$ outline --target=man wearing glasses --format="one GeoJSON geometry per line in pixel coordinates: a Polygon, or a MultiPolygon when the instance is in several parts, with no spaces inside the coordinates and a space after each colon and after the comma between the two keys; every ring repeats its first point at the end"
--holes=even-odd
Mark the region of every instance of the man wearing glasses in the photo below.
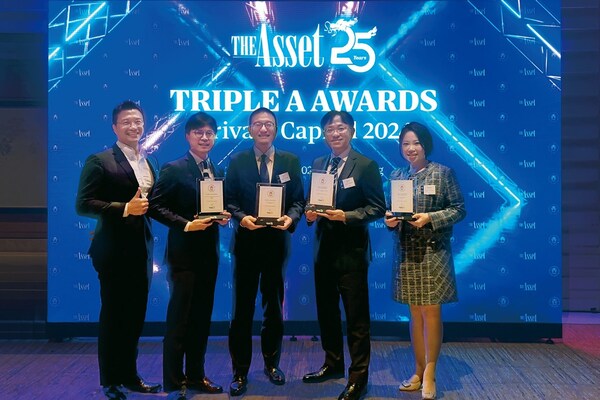
{"type": "Polygon", "coordinates": [[[168,277],[170,296],[166,320],[166,331],[163,343],[163,384],[166,392],[180,391],[175,398],[181,400],[187,398],[187,389],[206,393],[222,393],[222,387],[212,382],[205,374],[205,356],[210,327],[219,260],[219,225],[226,225],[231,214],[221,209],[224,219],[196,216],[198,196],[197,189],[198,180],[212,180],[223,177],[223,171],[210,161],[209,154],[215,143],[217,124],[214,118],[203,112],[198,112],[189,118],[185,126],[185,137],[190,150],[182,157],[163,166],[151,198],[149,215],[170,228],[165,251],[165,262],[169,269],[168,277]]]}
{"type": "Polygon", "coordinates": [[[100,282],[101,309],[99,317],[98,356],[100,379],[104,394],[110,399],[126,399],[126,392],[123,388],[142,393],[158,393],[162,385],[145,382],[137,373],[137,348],[145,318],[148,295],[152,273],[153,238],[148,210],[149,203],[146,197],[152,188],[155,178],[155,170],[140,150],[139,143],[144,131],[144,115],[140,106],[131,101],[125,101],[115,107],[112,113],[112,128],[118,141],[110,148],[88,157],[81,173],[76,201],[77,214],[98,219],[89,252],[100,282]]]}
{"type": "Polygon", "coordinates": [[[246,392],[248,382],[247,378],[252,356],[252,327],[257,291],[261,287],[263,317],[261,333],[261,348],[264,361],[264,372],[273,384],[281,385],[285,384],[285,375],[279,368],[283,330],[284,272],[290,248],[290,236],[302,215],[304,205],[300,163],[297,155],[274,148],[273,143],[277,133],[277,122],[274,113],[266,108],[259,108],[251,113],[249,120],[249,132],[254,142],[254,147],[232,155],[226,176],[225,193],[227,208],[237,223],[232,242],[234,294],[233,314],[229,331],[229,349],[232,360],[233,380],[230,385],[230,395],[238,396],[246,392]],[[285,185],[284,215],[278,219],[281,225],[266,226],[256,224],[257,183],[275,183],[285,185]]]}
{"type": "Polygon", "coordinates": [[[322,212],[306,211],[306,219],[309,224],[316,221],[315,260],[314,267],[317,313],[325,358],[324,364],[319,370],[306,374],[303,378],[304,383],[316,383],[344,377],[343,331],[339,304],[342,299],[346,317],[348,348],[351,360],[348,370],[348,382],[338,400],[359,400],[367,391],[370,356],[370,324],[368,282],[368,268],[371,258],[371,251],[368,224],[384,216],[386,205],[379,168],[376,162],[355,151],[350,144],[355,131],[353,117],[346,111],[330,111],[321,118],[321,125],[330,153],[315,160],[311,169],[325,171],[335,175],[336,188],[335,209],[322,212]]]}

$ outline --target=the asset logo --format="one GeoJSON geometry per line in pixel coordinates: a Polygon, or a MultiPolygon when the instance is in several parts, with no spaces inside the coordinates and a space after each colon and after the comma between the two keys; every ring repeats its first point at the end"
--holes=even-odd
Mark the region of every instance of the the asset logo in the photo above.
{"type": "Polygon", "coordinates": [[[480,314],[476,313],[474,313],[469,315],[469,319],[472,321],[477,322],[487,322],[487,314],[485,313],[480,314]]]}
{"type": "Polygon", "coordinates": [[[377,26],[365,31],[356,27],[357,19],[340,19],[334,22],[326,21],[322,29],[319,23],[311,34],[292,35],[288,34],[276,34],[270,25],[262,23],[256,35],[235,35],[231,37],[231,44],[234,58],[254,59],[254,67],[281,68],[321,68],[326,64],[334,66],[344,66],[357,73],[366,73],[376,64],[376,54],[370,42],[377,32],[377,26]]]}

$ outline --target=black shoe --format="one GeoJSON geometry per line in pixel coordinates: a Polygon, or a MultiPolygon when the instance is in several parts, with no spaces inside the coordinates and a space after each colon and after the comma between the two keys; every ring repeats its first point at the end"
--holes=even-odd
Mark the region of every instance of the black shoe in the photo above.
{"type": "Polygon", "coordinates": [[[204,393],[215,394],[223,392],[223,387],[211,381],[208,377],[205,377],[200,380],[188,380],[186,384],[187,388],[191,390],[199,391],[204,393]]]}
{"type": "Polygon", "coordinates": [[[332,366],[324,365],[317,371],[306,374],[302,379],[304,383],[318,383],[323,382],[330,379],[338,379],[344,377],[344,372],[343,368],[335,369],[332,366]]]}
{"type": "Polygon", "coordinates": [[[358,382],[349,382],[346,386],[344,390],[337,399],[340,400],[358,400],[362,398],[366,394],[367,390],[367,382],[362,383],[358,382]]]}
{"type": "Polygon", "coordinates": [[[265,366],[264,371],[265,375],[269,378],[270,382],[276,385],[281,385],[285,384],[285,376],[283,372],[277,367],[271,366],[273,367],[269,367],[265,366]]]}
{"type": "Polygon", "coordinates": [[[247,376],[243,375],[235,375],[233,380],[230,384],[230,389],[229,391],[231,396],[239,396],[246,392],[248,383],[247,376]]]}
{"type": "Polygon", "coordinates": [[[124,384],[125,387],[131,391],[135,392],[144,393],[157,393],[161,391],[162,387],[160,384],[156,383],[145,382],[143,379],[139,378],[136,382],[128,384],[124,384]]]}
{"type": "Polygon", "coordinates": [[[123,400],[127,399],[127,394],[123,391],[122,387],[115,385],[110,385],[108,386],[103,386],[103,392],[105,396],[109,399],[123,400]]]}

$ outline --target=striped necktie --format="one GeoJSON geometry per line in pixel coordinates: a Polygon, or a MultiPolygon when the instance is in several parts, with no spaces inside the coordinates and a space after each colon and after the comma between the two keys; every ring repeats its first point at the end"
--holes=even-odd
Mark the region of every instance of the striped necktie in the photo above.
{"type": "Polygon", "coordinates": [[[329,173],[335,175],[337,175],[338,169],[338,167],[341,161],[341,158],[339,157],[334,157],[330,162],[330,169],[329,173]]]}
{"type": "Polygon", "coordinates": [[[209,168],[207,160],[202,160],[204,161],[201,161],[200,165],[202,173],[203,179],[207,180],[210,179],[209,168]]]}

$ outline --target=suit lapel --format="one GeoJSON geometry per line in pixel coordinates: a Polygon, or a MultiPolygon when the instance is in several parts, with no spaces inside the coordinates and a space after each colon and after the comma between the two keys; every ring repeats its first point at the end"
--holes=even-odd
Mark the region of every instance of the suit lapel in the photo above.
{"type": "Polygon", "coordinates": [[[253,147],[252,147],[248,150],[247,154],[248,172],[252,171],[254,175],[254,178],[256,182],[260,182],[261,181],[260,177],[257,163],[253,147]]]}
{"type": "Polygon", "coordinates": [[[341,181],[350,177],[356,165],[356,158],[357,160],[356,153],[352,150],[350,150],[350,152],[346,161],[343,166],[342,170],[339,175],[338,180],[341,181]]]}
{"type": "Polygon", "coordinates": [[[123,169],[126,175],[136,186],[140,186],[133,170],[129,162],[124,154],[120,148],[116,144],[113,145],[113,149],[115,160],[119,166],[123,169]]]}
{"type": "Polygon", "coordinates": [[[202,176],[200,172],[199,166],[197,165],[195,160],[192,155],[188,152],[187,154],[186,152],[186,160],[188,165],[188,169],[192,175],[193,179],[198,179],[198,178],[202,179],[202,176]]]}
{"type": "Polygon", "coordinates": [[[274,162],[272,175],[271,180],[272,183],[281,183],[280,180],[279,176],[283,173],[288,172],[287,170],[286,172],[285,158],[276,150],[275,149],[274,158],[274,162]]]}
{"type": "Polygon", "coordinates": [[[316,170],[319,171],[326,171],[329,161],[330,157],[328,156],[324,156],[316,162],[316,170]]]}
{"type": "Polygon", "coordinates": [[[215,178],[219,178],[219,174],[218,176],[217,171],[214,164],[213,164],[212,160],[210,160],[209,165],[209,169],[211,172],[213,177],[215,178]]]}
{"type": "Polygon", "coordinates": [[[219,166],[211,162],[211,167],[213,174],[216,178],[224,178],[224,169],[219,166]]]}

